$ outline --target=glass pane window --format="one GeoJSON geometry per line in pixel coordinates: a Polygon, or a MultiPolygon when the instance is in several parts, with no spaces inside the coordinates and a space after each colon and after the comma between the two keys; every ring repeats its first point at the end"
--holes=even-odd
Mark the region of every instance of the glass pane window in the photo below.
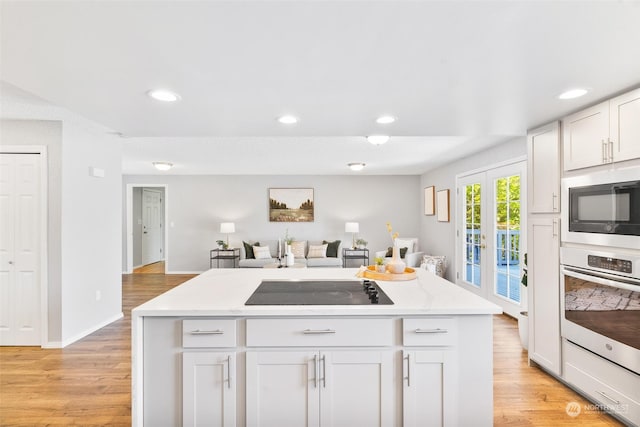
{"type": "Polygon", "coordinates": [[[520,175],[515,175],[495,179],[495,228],[496,232],[495,238],[495,258],[496,268],[494,288],[496,295],[506,298],[515,302],[520,302],[520,285],[519,281],[520,271],[520,175]]]}

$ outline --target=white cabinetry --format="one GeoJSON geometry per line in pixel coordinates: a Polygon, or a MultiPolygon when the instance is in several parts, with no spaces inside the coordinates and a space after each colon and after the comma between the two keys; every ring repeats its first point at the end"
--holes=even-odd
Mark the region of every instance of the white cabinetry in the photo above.
{"type": "Polygon", "coordinates": [[[457,327],[455,318],[435,318],[431,319],[403,319],[403,345],[408,346],[419,346],[419,349],[404,349],[403,354],[403,419],[405,427],[419,427],[425,425],[426,420],[430,426],[451,426],[458,425],[457,414],[459,410],[456,388],[457,382],[455,365],[456,361],[455,346],[457,339],[457,327]]]}
{"type": "Polygon", "coordinates": [[[371,346],[392,346],[392,319],[340,319],[305,318],[301,319],[247,319],[247,347],[257,347],[247,352],[246,381],[247,426],[338,426],[345,425],[392,426],[394,422],[395,390],[393,368],[393,353],[391,349],[367,348],[371,346]],[[336,346],[345,348],[325,350],[325,346],[336,346]],[[308,348],[303,351],[296,349],[301,346],[308,348]],[[279,346],[274,349],[265,346],[279,346]]]}
{"type": "Polygon", "coordinates": [[[527,146],[528,152],[528,173],[527,182],[529,186],[527,193],[529,195],[528,208],[528,213],[560,213],[560,142],[559,123],[557,121],[528,132],[527,146]]]}
{"type": "Polygon", "coordinates": [[[537,217],[535,215],[528,218],[528,273],[529,305],[529,358],[556,375],[560,375],[561,369],[560,309],[559,248],[559,219],[552,217],[537,217]]]}
{"type": "Polygon", "coordinates": [[[563,140],[564,167],[565,171],[633,159],[640,158],[640,88],[566,117],[563,120],[564,135],[563,140]]]}
{"type": "Polygon", "coordinates": [[[183,397],[182,402],[183,426],[211,426],[230,427],[236,425],[236,398],[235,375],[235,353],[211,352],[185,352],[182,359],[183,367],[182,383],[183,397]]]}
{"type": "Polygon", "coordinates": [[[598,402],[598,410],[607,410],[616,412],[630,422],[630,425],[640,425],[640,376],[567,341],[563,341],[563,348],[565,357],[564,364],[565,368],[564,377],[566,381],[575,386],[588,395],[590,399],[598,402]]]}

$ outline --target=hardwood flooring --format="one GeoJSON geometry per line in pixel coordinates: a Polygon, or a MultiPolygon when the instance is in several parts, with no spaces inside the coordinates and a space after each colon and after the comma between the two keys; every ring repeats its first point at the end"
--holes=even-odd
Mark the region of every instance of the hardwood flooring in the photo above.
{"type": "Polygon", "coordinates": [[[133,270],[133,274],[165,274],[165,261],[159,261],[151,264],[144,265],[133,270]]]}
{"type": "MultiPolygon", "coordinates": [[[[42,349],[34,347],[0,347],[0,426],[131,426],[131,316],[131,309],[189,279],[190,275],[135,274],[122,276],[124,318],[63,349],[42,349]]],[[[577,394],[537,368],[527,366],[526,352],[520,348],[516,321],[503,315],[494,317],[494,426],[618,426],[623,425],[605,413],[589,410],[589,403],[577,394]],[[574,418],[569,417],[565,410],[567,404],[574,401],[580,405],[582,413],[574,418]]]]}

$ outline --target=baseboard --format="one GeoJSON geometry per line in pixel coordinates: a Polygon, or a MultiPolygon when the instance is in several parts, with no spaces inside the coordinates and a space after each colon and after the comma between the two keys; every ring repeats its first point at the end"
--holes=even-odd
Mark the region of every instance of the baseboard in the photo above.
{"type": "Polygon", "coordinates": [[[51,349],[62,348],[62,343],[58,341],[51,341],[41,346],[41,348],[46,349],[51,349]]]}
{"type": "Polygon", "coordinates": [[[121,311],[120,313],[78,334],[68,339],[64,340],[60,343],[60,347],[56,348],[63,348],[87,336],[109,324],[114,322],[124,317],[123,313],[121,311]]]}

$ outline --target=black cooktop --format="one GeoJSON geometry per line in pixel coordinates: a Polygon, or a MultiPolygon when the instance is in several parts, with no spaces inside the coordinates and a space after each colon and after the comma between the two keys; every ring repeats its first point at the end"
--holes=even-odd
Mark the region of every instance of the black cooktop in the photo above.
{"type": "Polygon", "coordinates": [[[373,304],[384,305],[390,305],[395,304],[374,281],[366,280],[361,281],[317,280],[263,280],[244,305],[369,305],[373,304]]]}

